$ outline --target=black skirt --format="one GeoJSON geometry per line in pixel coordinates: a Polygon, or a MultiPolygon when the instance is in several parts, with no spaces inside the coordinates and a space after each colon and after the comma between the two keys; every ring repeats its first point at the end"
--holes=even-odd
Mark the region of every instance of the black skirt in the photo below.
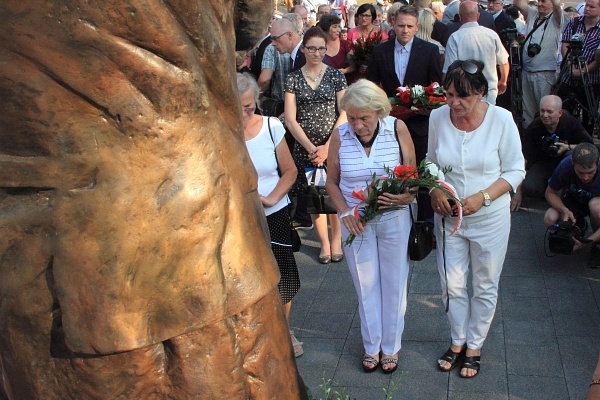
{"type": "Polygon", "coordinates": [[[288,209],[287,207],[267,216],[267,221],[270,233],[272,250],[280,271],[280,280],[278,287],[282,303],[285,304],[292,300],[300,288],[300,282],[298,270],[291,246],[291,229],[288,209]]]}

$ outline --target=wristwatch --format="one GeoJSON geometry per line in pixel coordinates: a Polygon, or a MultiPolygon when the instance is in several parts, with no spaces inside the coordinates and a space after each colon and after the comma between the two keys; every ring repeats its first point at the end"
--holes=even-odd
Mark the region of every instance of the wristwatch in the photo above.
{"type": "Polygon", "coordinates": [[[483,196],[484,197],[483,206],[487,207],[491,205],[492,201],[492,200],[487,191],[485,190],[480,190],[480,192],[483,196]]]}

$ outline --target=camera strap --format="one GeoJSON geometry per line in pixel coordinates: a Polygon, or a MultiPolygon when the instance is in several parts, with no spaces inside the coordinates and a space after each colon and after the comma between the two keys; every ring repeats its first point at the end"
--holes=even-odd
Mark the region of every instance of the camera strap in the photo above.
{"type": "Polygon", "coordinates": [[[540,46],[542,42],[544,37],[547,25],[553,13],[550,13],[549,15],[540,20],[539,15],[538,17],[534,23],[534,27],[531,32],[530,31],[523,42],[523,46],[525,46],[527,42],[531,37],[536,30],[543,25],[544,25],[544,29],[541,40],[539,41],[540,46]]]}

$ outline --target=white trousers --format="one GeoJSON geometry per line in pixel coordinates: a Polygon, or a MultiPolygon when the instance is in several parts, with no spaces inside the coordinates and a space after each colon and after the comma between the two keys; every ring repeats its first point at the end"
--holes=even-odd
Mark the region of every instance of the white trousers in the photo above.
{"type": "Polygon", "coordinates": [[[557,73],[554,71],[548,71],[532,72],[522,71],[522,96],[523,118],[523,127],[525,130],[533,120],[536,114],[539,110],[540,102],[543,97],[550,94],[552,86],[556,81],[557,77],[557,73]]]}
{"type": "MultiPolygon", "coordinates": [[[[361,321],[361,331],[365,353],[376,356],[380,351],[387,355],[394,355],[400,350],[407,302],[407,281],[409,269],[409,260],[407,248],[411,222],[408,208],[385,213],[379,221],[372,221],[367,224],[362,235],[356,237],[351,246],[344,246],[344,253],[359,301],[359,313],[361,321]]],[[[349,234],[342,222],[342,237],[344,241],[349,234]]]]}
{"type": "Polygon", "coordinates": [[[446,237],[445,241],[446,273],[444,268],[442,237],[442,218],[436,213],[435,225],[437,244],[437,260],[442,290],[442,297],[445,306],[449,295],[449,307],[448,316],[450,324],[452,344],[458,346],[466,345],[472,349],[480,349],[487,335],[494,315],[497,302],[499,280],[506,253],[511,223],[509,206],[483,216],[470,216],[463,219],[461,226],[453,236],[448,236],[454,224],[454,218],[446,218],[446,237]],[[469,299],[467,289],[467,283],[470,265],[472,269],[473,298],[469,299]]]}

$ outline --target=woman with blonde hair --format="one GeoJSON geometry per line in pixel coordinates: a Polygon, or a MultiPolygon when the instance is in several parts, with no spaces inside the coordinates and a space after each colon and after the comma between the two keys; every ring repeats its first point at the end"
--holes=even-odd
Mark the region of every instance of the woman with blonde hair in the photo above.
{"type": "Polygon", "coordinates": [[[436,19],[434,14],[431,9],[426,8],[419,11],[418,22],[418,27],[417,31],[415,35],[421,39],[434,44],[438,46],[439,52],[441,56],[441,62],[443,66],[444,60],[445,47],[439,42],[431,38],[431,37],[436,19]]]}
{"type": "Polygon", "coordinates": [[[416,157],[411,136],[404,122],[389,116],[390,104],[385,92],[369,80],[360,80],[348,88],[340,103],[340,108],[346,112],[348,122],[339,126],[331,135],[328,157],[328,174],[326,187],[337,209],[342,225],[342,238],[346,239],[351,234],[356,236],[353,242],[343,248],[359,301],[359,311],[364,352],[362,366],[365,372],[372,372],[381,364],[384,373],[394,372],[397,367],[407,301],[407,282],[409,266],[408,243],[411,221],[407,205],[413,202],[415,196],[407,191],[398,195],[386,193],[378,197],[379,205],[391,209],[364,225],[351,211],[361,201],[352,195],[356,187],[363,187],[373,179],[373,175],[382,176],[385,172],[384,167],[394,167],[401,163],[414,165],[416,157]]]}

